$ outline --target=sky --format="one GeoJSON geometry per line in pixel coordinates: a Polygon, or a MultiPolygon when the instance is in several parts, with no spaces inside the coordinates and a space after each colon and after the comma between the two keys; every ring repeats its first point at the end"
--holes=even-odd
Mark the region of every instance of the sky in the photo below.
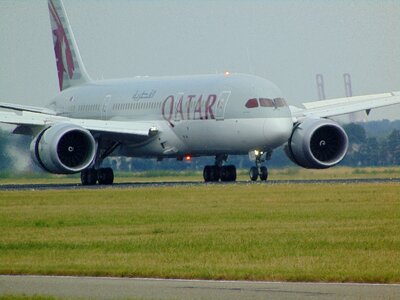
{"type": "MultiPolygon", "coordinates": [[[[270,80],[279,86],[289,103],[295,105],[318,99],[315,77],[317,73],[324,74],[326,98],[344,97],[343,73],[349,73],[352,77],[353,95],[360,95],[400,90],[400,1],[345,0],[215,0],[168,1],[154,0],[63,0],[87,71],[93,79],[118,78],[146,75],[154,76],[220,73],[225,71],[254,74],[270,80]]],[[[0,0],[0,101],[43,106],[58,94],[58,83],[46,0],[0,0]]],[[[381,109],[371,113],[372,119],[400,119],[400,105],[387,109],[381,109]]]]}

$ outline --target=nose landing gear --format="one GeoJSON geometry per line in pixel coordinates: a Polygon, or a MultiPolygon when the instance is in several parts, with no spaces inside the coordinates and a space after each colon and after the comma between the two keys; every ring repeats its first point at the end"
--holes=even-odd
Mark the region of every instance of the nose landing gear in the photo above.
{"type": "Polygon", "coordinates": [[[268,177],[268,170],[266,166],[257,167],[254,166],[250,168],[249,175],[251,181],[257,181],[257,180],[259,177],[261,181],[266,181],[268,177]]]}
{"type": "Polygon", "coordinates": [[[256,166],[251,167],[249,172],[249,176],[252,182],[253,181],[257,181],[258,177],[262,181],[266,181],[268,178],[268,170],[266,166],[261,166],[261,164],[270,159],[272,154],[272,152],[271,151],[265,152],[255,150],[248,153],[251,160],[255,161],[256,166]]]}

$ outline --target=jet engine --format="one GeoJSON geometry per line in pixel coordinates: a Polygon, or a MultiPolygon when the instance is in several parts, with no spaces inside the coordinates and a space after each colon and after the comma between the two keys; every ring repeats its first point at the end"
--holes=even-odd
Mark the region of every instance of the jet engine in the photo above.
{"type": "Polygon", "coordinates": [[[306,119],[305,121],[296,125],[288,142],[285,147],[285,151],[288,157],[295,163],[305,168],[314,169],[323,169],[331,167],[339,163],[344,157],[348,148],[348,138],[343,128],[332,120],[324,119],[306,119]]]}
{"type": "Polygon", "coordinates": [[[93,162],[96,152],[96,144],[94,138],[88,130],[73,124],[59,123],[43,130],[32,142],[30,147],[32,156],[35,162],[46,171],[58,174],[70,174],[79,172],[87,168],[93,162]]]}

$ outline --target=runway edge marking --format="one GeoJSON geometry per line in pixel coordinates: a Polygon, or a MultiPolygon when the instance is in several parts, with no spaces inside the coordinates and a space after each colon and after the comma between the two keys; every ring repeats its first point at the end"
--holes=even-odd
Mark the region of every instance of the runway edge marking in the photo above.
{"type": "Polygon", "coordinates": [[[368,283],[346,282],[302,282],[280,281],[266,281],[232,280],[220,280],[198,279],[191,279],[155,278],[133,277],[113,277],[101,276],[97,277],[93,276],[73,276],[59,275],[61,276],[53,275],[11,275],[1,274],[0,278],[14,278],[18,277],[25,278],[44,278],[75,279],[92,279],[115,280],[123,280],[130,281],[128,280],[143,281],[161,281],[180,282],[184,282],[225,283],[235,283],[252,284],[256,283],[263,284],[279,284],[320,285],[336,285],[359,286],[383,286],[400,287],[400,283],[368,283]]]}

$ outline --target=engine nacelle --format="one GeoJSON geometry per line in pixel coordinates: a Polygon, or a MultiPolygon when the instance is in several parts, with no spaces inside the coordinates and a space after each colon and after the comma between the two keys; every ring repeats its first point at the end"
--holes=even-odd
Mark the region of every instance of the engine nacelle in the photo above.
{"type": "Polygon", "coordinates": [[[288,157],[295,163],[305,168],[314,169],[322,169],[331,167],[339,163],[345,157],[348,147],[348,138],[346,133],[343,128],[332,120],[324,119],[308,119],[297,125],[293,130],[292,134],[285,148],[285,151],[288,157]]]}
{"type": "Polygon", "coordinates": [[[35,162],[46,171],[58,174],[70,174],[80,172],[89,166],[94,159],[96,152],[96,144],[94,138],[88,130],[73,124],[59,123],[44,130],[33,140],[30,147],[32,156],[35,162]]]}

